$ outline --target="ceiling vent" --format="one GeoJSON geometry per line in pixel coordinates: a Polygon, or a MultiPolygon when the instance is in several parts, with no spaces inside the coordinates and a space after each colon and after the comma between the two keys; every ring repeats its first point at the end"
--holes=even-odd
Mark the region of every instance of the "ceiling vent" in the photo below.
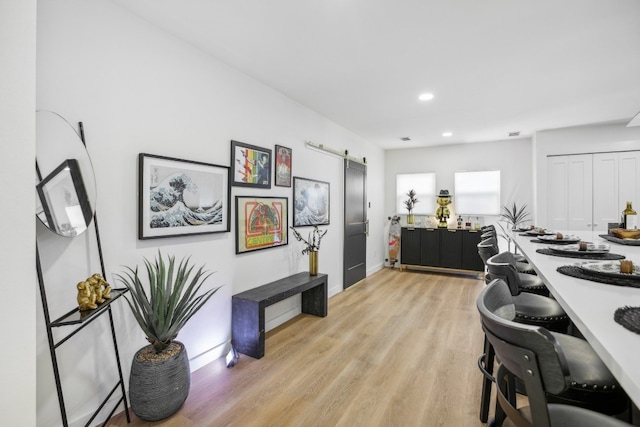
{"type": "Polygon", "coordinates": [[[508,135],[510,137],[515,137],[520,135],[520,132],[518,131],[516,132],[509,132],[508,135]]]}
{"type": "Polygon", "coordinates": [[[403,137],[400,137],[399,139],[404,142],[412,141],[411,140],[411,138],[407,136],[403,137]]]}

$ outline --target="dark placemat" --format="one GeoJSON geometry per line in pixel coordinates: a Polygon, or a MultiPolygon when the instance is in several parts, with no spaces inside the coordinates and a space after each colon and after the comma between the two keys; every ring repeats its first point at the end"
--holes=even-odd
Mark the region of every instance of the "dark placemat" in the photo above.
{"type": "Polygon", "coordinates": [[[634,307],[626,306],[617,309],[614,314],[614,320],[623,326],[627,329],[633,332],[640,334],[640,307],[634,307]]]}
{"type": "Polygon", "coordinates": [[[541,243],[545,244],[562,245],[576,244],[577,242],[574,240],[570,241],[556,240],[551,241],[547,240],[541,240],[536,238],[531,240],[532,243],[541,243]]]}
{"type": "Polygon", "coordinates": [[[524,233],[520,233],[519,236],[528,237],[534,237],[541,236],[552,235],[556,233],[548,234],[534,234],[524,233]]]}
{"type": "Polygon", "coordinates": [[[611,253],[599,254],[584,255],[580,255],[568,253],[559,253],[547,248],[537,249],[536,252],[542,254],[561,257],[572,258],[584,259],[589,260],[616,260],[625,259],[624,255],[615,254],[611,253]]]}
{"type": "Polygon", "coordinates": [[[561,273],[569,276],[592,281],[602,283],[613,285],[633,287],[640,288],[640,280],[608,277],[589,274],[586,274],[583,270],[576,266],[572,265],[557,267],[557,271],[561,273]]]}

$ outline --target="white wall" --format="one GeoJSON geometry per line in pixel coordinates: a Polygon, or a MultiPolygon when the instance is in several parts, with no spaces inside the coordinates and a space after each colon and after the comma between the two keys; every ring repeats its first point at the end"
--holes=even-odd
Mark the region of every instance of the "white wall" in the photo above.
{"type": "MultiPolygon", "coordinates": [[[[626,123],[605,124],[574,127],[537,132],[533,142],[536,174],[534,186],[536,218],[539,224],[545,224],[547,219],[547,175],[546,171],[547,163],[546,156],[621,151],[640,150],[640,127],[626,127],[626,123]]],[[[625,208],[621,205],[620,212],[625,208]]]]}
{"type": "MultiPolygon", "coordinates": [[[[501,195],[502,205],[516,203],[520,206],[525,203],[530,207],[528,212],[533,213],[532,204],[533,196],[532,139],[517,139],[482,143],[447,145],[433,147],[385,151],[385,212],[387,216],[395,214],[395,178],[398,173],[436,172],[436,191],[447,188],[453,196],[452,214],[449,220],[449,227],[456,227],[454,172],[468,171],[501,170],[501,195]]],[[[498,216],[481,218],[481,224],[496,223],[498,216]]],[[[434,204],[432,211],[434,216],[437,208],[434,204]]]]}
{"type": "Polygon", "coordinates": [[[2,297],[0,301],[0,321],[3,326],[3,342],[0,397],[0,411],[3,426],[35,426],[36,358],[36,342],[35,337],[36,323],[37,285],[35,267],[34,187],[35,125],[35,82],[36,4],[34,0],[0,2],[0,63],[2,67],[2,78],[0,82],[0,141],[2,148],[0,159],[0,179],[3,183],[2,211],[0,225],[0,235],[2,239],[2,255],[0,259],[0,268],[2,272],[2,297]]]}
{"type": "MultiPolygon", "coordinates": [[[[235,256],[234,232],[226,233],[138,241],[137,236],[137,153],[144,152],[229,166],[231,139],[273,149],[275,143],[293,148],[293,175],[331,182],[331,223],[320,253],[320,270],[329,274],[330,295],[342,291],[342,246],[343,212],[341,159],[303,148],[306,139],[367,158],[371,229],[368,245],[368,273],[382,268],[384,219],[383,206],[384,154],[354,134],[106,1],[63,0],[38,2],[37,107],[57,112],[73,123],[84,122],[88,148],[93,160],[98,190],[98,216],[108,280],[114,284],[112,274],[123,271],[122,265],[140,265],[143,257],[153,257],[159,247],[164,253],[192,256],[192,260],[216,272],[209,285],[225,285],[178,337],[187,345],[193,369],[225,353],[230,335],[230,295],[308,268],[307,258],[300,255],[301,245],[289,234],[289,245],[235,256]]],[[[96,399],[109,385],[111,351],[106,322],[98,323],[90,332],[80,334],[59,355],[67,384],[69,418],[77,424],[83,422],[96,399]]],[[[75,305],[75,283],[98,269],[93,249],[95,237],[92,232],[72,240],[56,237],[39,225],[37,238],[42,242],[53,311],[62,312],[75,305]]],[[[38,426],[59,424],[59,415],[41,312],[36,317],[38,325],[38,426]]],[[[127,378],[134,352],[146,343],[123,301],[114,305],[123,370],[127,378]]],[[[267,310],[267,324],[269,328],[299,313],[299,298],[292,298],[267,310]]],[[[285,196],[291,198],[291,189],[279,187],[260,191],[235,186],[231,195],[285,196]]]]}

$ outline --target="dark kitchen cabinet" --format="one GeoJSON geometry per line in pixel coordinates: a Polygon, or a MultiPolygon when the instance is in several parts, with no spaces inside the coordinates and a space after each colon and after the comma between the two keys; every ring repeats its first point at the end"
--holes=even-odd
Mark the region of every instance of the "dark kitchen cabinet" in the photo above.
{"type": "Polygon", "coordinates": [[[444,268],[460,269],[462,265],[462,238],[463,230],[456,230],[444,229],[441,231],[440,260],[440,266],[444,268]]]}
{"type": "Polygon", "coordinates": [[[417,228],[403,227],[401,234],[400,268],[407,267],[427,267],[478,272],[482,272],[485,268],[477,251],[477,245],[480,241],[480,232],[475,230],[417,228]]]}
{"type": "Polygon", "coordinates": [[[440,234],[437,229],[419,229],[420,237],[420,261],[417,265],[436,267],[440,266],[440,234]]]}
{"type": "Polygon", "coordinates": [[[470,230],[467,232],[462,234],[462,262],[461,269],[475,271],[484,271],[485,267],[483,262],[479,255],[477,246],[481,240],[481,232],[478,230],[470,230]]]}

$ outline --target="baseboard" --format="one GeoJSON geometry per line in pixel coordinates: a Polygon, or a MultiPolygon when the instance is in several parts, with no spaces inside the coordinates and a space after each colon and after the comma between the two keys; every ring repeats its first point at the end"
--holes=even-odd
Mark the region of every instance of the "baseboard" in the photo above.
{"type": "Polygon", "coordinates": [[[192,373],[198,369],[204,366],[225,355],[229,352],[230,348],[230,339],[223,342],[189,359],[190,370],[192,373]]]}
{"type": "Polygon", "coordinates": [[[265,332],[275,328],[276,327],[295,317],[301,313],[301,305],[296,305],[296,306],[282,313],[271,319],[267,320],[265,318],[265,332]]]}
{"type": "Polygon", "coordinates": [[[369,276],[385,268],[384,262],[382,262],[375,265],[368,268],[367,267],[366,275],[369,276]]]}

